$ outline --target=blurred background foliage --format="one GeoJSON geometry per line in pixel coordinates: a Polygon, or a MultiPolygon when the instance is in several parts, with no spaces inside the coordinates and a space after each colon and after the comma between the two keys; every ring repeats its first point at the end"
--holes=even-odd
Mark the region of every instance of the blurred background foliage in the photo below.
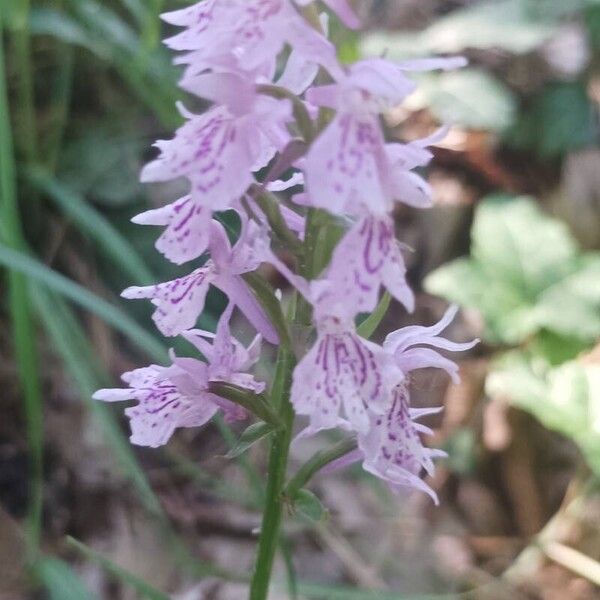
{"type": "MultiPolygon", "coordinates": [[[[366,26],[361,34],[346,32],[334,21],[331,28],[343,61],[384,54],[395,59],[460,52],[471,64],[461,71],[419,76],[420,90],[386,117],[390,138],[410,140],[430,133],[442,121],[452,126],[427,172],[436,204],[432,211],[397,210],[398,235],[412,249],[407,254],[411,280],[419,292],[415,316],[393,306],[382,328],[435,321],[444,310],[443,298],[465,309],[449,333],[454,340],[482,337],[482,345],[461,363],[463,383],[451,386],[440,374],[419,373],[410,384],[417,405],[446,405],[431,443],[450,452],[432,484],[441,494],[442,506],[436,509],[420,496],[394,497],[360,470],[319,478],[289,520],[281,546],[273,598],[455,598],[466,591],[473,598],[597,598],[600,581],[600,386],[600,152],[598,145],[600,86],[600,2],[591,0],[362,0],[355,4],[366,26]]],[[[176,109],[178,74],[160,40],[167,32],[158,14],[187,3],[168,0],[4,0],[0,5],[0,260],[6,275],[2,281],[0,468],[0,598],[13,599],[241,598],[251,565],[262,498],[263,444],[217,423],[200,431],[182,431],[162,452],[131,448],[120,410],[90,401],[94,389],[114,383],[120,372],[165,357],[167,348],[151,326],[148,306],[122,303],[117,294],[124,286],[171,278],[178,272],[152,249],[157,232],[130,224],[132,215],[178,197],[180,183],[141,187],[137,176],[155,138],[168,137],[181,120],[176,109]]],[[[223,299],[211,296],[204,326],[212,329],[223,299]]],[[[323,444],[318,441],[295,449],[294,464],[304,461],[323,444]]]]}

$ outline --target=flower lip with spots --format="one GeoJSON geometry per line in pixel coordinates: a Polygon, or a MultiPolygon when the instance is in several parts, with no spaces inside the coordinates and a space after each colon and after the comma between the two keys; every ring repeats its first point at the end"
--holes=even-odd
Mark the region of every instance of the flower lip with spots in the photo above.
{"type": "Polygon", "coordinates": [[[191,358],[179,358],[171,351],[172,364],[168,367],[153,365],[124,374],[122,378],[129,388],[99,390],[94,395],[95,399],[109,402],[134,400],[138,403],[124,411],[129,418],[132,432],[131,441],[137,445],[156,447],[166,444],[176,429],[203,426],[220,410],[227,422],[245,419],[248,412],[233,403],[210,392],[209,385],[212,381],[228,382],[256,393],[262,392],[265,387],[264,383],[257,381],[247,371],[257,362],[260,349],[260,336],[246,349],[230,335],[229,323],[233,306],[229,305],[219,321],[216,335],[200,331],[186,332],[185,337],[201,351],[207,362],[191,358]],[[213,339],[212,344],[207,341],[206,336],[213,339]]]}

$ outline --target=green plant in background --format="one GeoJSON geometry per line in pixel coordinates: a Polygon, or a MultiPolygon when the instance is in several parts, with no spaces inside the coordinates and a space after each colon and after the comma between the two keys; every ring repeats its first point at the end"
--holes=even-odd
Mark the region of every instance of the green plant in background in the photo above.
{"type": "Polygon", "coordinates": [[[475,51],[492,59],[487,70],[475,65],[459,72],[423,76],[421,90],[411,99],[415,108],[430,107],[435,117],[469,129],[481,129],[501,134],[504,143],[509,147],[530,152],[541,159],[555,159],[569,152],[589,145],[599,138],[593,103],[585,90],[593,74],[590,49],[597,49],[600,36],[600,3],[596,0],[485,0],[472,3],[437,19],[421,31],[375,32],[366,35],[361,42],[361,51],[368,56],[379,56],[384,53],[396,59],[439,53],[468,53],[475,51]],[[518,73],[527,73],[525,81],[518,73]],[[538,53],[536,62],[530,61],[538,53]]]}
{"type": "Polygon", "coordinates": [[[600,474],[600,396],[598,392],[599,365],[579,360],[579,354],[591,349],[600,336],[600,253],[582,253],[564,224],[544,214],[532,199],[495,196],[487,199],[478,207],[472,231],[471,256],[454,261],[430,274],[425,283],[427,290],[481,314],[485,329],[484,339],[501,350],[491,368],[486,385],[489,394],[505,396],[517,406],[532,414],[548,427],[574,440],[579,446],[591,467],[600,474]]]}

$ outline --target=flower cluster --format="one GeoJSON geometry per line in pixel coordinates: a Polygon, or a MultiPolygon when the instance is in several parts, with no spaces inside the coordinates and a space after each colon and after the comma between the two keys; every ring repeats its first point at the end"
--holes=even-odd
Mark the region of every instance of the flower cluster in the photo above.
{"type": "MultiPolygon", "coordinates": [[[[316,336],[313,347],[297,360],[290,391],[294,413],[308,417],[309,423],[302,436],[337,427],[356,434],[358,449],[343,460],[362,460],[365,469],[388,482],[393,489],[408,486],[436,495],[421,479],[422,472],[433,473],[433,458],[442,453],[423,446],[419,435],[430,431],[417,420],[429,412],[410,408],[407,377],[413,369],[438,366],[456,378],[457,367],[435,349],[462,351],[474,345],[451,343],[438,335],[454,317],[454,308],[434,327],[408,327],[389,334],[383,346],[360,337],[355,325],[358,316],[376,309],[383,289],[411,311],[415,300],[407,281],[401,245],[396,239],[392,214],[396,201],[422,209],[431,205],[429,186],[413,169],[426,165],[432,156],[427,147],[445,135],[441,131],[429,138],[405,144],[386,142],[380,115],[399,104],[416,88],[409,71],[456,68],[462,59],[435,59],[396,63],[383,59],[364,60],[346,68],[337,62],[335,46],[326,38],[327,16],[316,13],[309,0],[203,0],[193,6],[163,15],[165,22],[184,28],[165,43],[180,53],[176,62],[184,67],[180,85],[187,92],[213,104],[202,115],[179,107],[185,122],[170,140],[155,143],[160,153],[141,173],[142,182],[158,182],[186,178],[190,193],[170,205],[135,216],[135,223],[165,227],[155,246],[167,259],[179,265],[195,262],[189,275],[153,286],[127,288],[124,298],[148,298],[155,305],[154,320],[163,336],[182,336],[196,347],[205,360],[172,356],[168,368],[154,365],[123,375],[128,389],[100,390],[95,397],[104,401],[135,400],[138,404],[126,410],[131,422],[133,443],[155,447],[166,443],[177,427],[201,426],[220,410],[229,421],[244,418],[247,410],[214,392],[216,381],[259,395],[266,387],[247,372],[259,358],[261,338],[274,345],[282,341],[282,331],[255,290],[249,286],[249,274],[268,261],[292,283],[310,307],[316,336]],[[273,242],[287,244],[299,263],[306,259],[308,229],[314,225],[306,216],[321,213],[348,227],[321,273],[293,272],[276,256],[273,242]],[[214,334],[194,329],[211,285],[221,290],[230,300],[214,334]],[[229,322],[235,307],[259,333],[247,350],[231,336],[229,322]],[[242,229],[234,244],[223,225],[235,213],[242,229]],[[286,202],[275,193],[303,185],[305,189],[286,202]],[[285,182],[276,178],[293,168],[295,173],[285,182]],[[308,125],[313,134],[299,139],[308,125]]],[[[358,27],[358,19],[345,0],[323,1],[349,27],[358,27]]],[[[327,238],[327,228],[318,234],[327,238]]]]}

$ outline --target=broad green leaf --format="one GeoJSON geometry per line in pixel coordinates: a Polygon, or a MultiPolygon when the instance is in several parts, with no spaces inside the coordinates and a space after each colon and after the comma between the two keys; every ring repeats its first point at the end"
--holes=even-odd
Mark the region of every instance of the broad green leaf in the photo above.
{"type": "Polygon", "coordinates": [[[501,82],[485,71],[478,69],[462,69],[445,73],[428,75],[419,79],[419,88],[409,99],[411,108],[418,109],[428,107],[441,122],[455,124],[469,128],[502,131],[513,125],[517,114],[517,102],[513,93],[501,82]]]}
{"type": "Polygon", "coordinates": [[[600,365],[583,363],[572,361],[555,368],[539,358],[529,356],[521,352],[512,352],[503,357],[498,363],[495,370],[489,375],[486,384],[486,391],[491,395],[502,395],[509,399],[513,404],[535,416],[543,425],[573,440],[579,447],[588,463],[595,473],[600,474],[600,365]]]}
{"type": "Polygon", "coordinates": [[[316,495],[306,489],[300,489],[297,493],[294,499],[294,508],[298,514],[311,521],[316,523],[322,521],[327,518],[328,512],[316,495]]]}
{"type": "Polygon", "coordinates": [[[483,315],[485,323],[485,338],[492,343],[518,343],[537,329],[534,317],[523,300],[521,292],[502,279],[490,277],[477,261],[465,259],[459,259],[436,270],[425,279],[425,286],[427,291],[445,298],[464,307],[476,309],[483,315]]]}
{"type": "Polygon", "coordinates": [[[559,157],[570,151],[585,147],[594,143],[598,135],[598,130],[594,117],[594,110],[584,85],[578,81],[574,83],[556,83],[547,85],[541,93],[533,99],[528,109],[523,112],[512,130],[507,133],[506,142],[520,149],[535,152],[540,158],[547,159],[559,157]]]}
{"type": "Polygon", "coordinates": [[[125,122],[121,127],[115,127],[114,119],[109,123],[103,123],[87,128],[79,136],[66,145],[61,162],[60,180],[74,192],[97,203],[110,208],[128,206],[137,201],[144,193],[144,187],[139,181],[139,171],[141,167],[143,154],[147,147],[146,140],[138,138],[134,131],[127,131],[125,122]]]}
{"type": "Polygon", "coordinates": [[[478,207],[472,233],[471,258],[457,260],[438,269],[428,276],[425,282],[426,289],[461,305],[479,311],[485,323],[485,336],[488,341],[498,344],[517,344],[544,330],[569,338],[592,342],[600,335],[600,258],[594,254],[581,255],[573,239],[563,223],[546,216],[531,199],[495,196],[487,199],[478,207]]]}
{"type": "Polygon", "coordinates": [[[502,279],[521,292],[524,300],[534,301],[539,293],[558,281],[570,272],[577,250],[575,242],[564,224],[543,214],[540,209],[532,199],[522,198],[515,199],[507,196],[491,196],[478,209],[472,232],[472,255],[490,277],[502,279]]]}
{"type": "Polygon", "coordinates": [[[43,558],[35,565],[34,570],[41,582],[48,592],[50,600],[95,600],[97,597],[88,590],[80,579],[69,565],[62,560],[47,558],[43,558]]]}
{"type": "Polygon", "coordinates": [[[537,334],[535,338],[528,347],[529,352],[534,356],[538,356],[547,362],[552,366],[557,366],[568,361],[573,360],[578,357],[581,353],[589,348],[589,343],[571,335],[561,335],[549,330],[543,330],[537,334]]]}
{"type": "Polygon", "coordinates": [[[241,435],[235,446],[226,454],[226,458],[236,458],[245,452],[255,444],[269,436],[274,430],[273,426],[263,422],[261,423],[256,423],[248,427],[241,435]]]}
{"type": "Polygon", "coordinates": [[[579,261],[575,272],[543,292],[540,297],[536,309],[538,322],[547,328],[567,336],[575,336],[579,338],[593,340],[600,337],[600,256],[596,254],[587,254],[579,261]]]}

